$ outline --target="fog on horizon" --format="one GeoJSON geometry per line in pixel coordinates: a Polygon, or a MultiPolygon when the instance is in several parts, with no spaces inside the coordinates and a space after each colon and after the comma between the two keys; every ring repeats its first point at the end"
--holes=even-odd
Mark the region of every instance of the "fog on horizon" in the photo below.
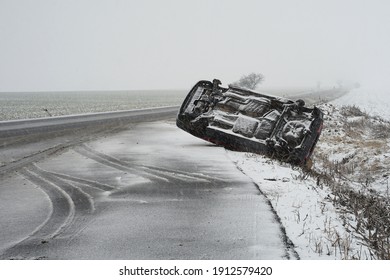
{"type": "Polygon", "coordinates": [[[390,2],[383,0],[338,0],[319,1],[307,0],[224,0],[147,0],[143,1],[123,0],[35,0],[0,0],[0,92],[25,91],[113,90],[158,89],[187,89],[200,79],[219,78],[225,85],[238,80],[242,75],[257,71],[266,77],[262,87],[310,87],[335,85],[340,81],[347,83],[359,83],[364,87],[389,87],[387,75],[390,71],[390,2]]]}

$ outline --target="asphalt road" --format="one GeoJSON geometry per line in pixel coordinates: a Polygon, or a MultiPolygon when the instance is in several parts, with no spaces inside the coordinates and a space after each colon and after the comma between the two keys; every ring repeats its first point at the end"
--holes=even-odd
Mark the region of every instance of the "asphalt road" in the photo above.
{"type": "MultiPolygon", "coordinates": [[[[239,171],[223,149],[196,138],[176,128],[174,121],[178,107],[153,110],[100,114],[0,123],[0,214],[0,259],[295,259],[299,258],[267,200],[250,180],[239,171]]],[[[320,93],[310,95],[313,100],[327,97],[320,93]]],[[[330,92],[327,96],[332,99],[342,93],[330,92]]]]}
{"type": "MultiPolygon", "coordinates": [[[[0,239],[0,259],[294,259],[298,258],[270,205],[254,184],[236,168],[223,149],[198,139],[178,129],[171,118],[164,121],[134,123],[108,133],[103,132],[91,139],[74,140],[35,154],[3,165],[2,170],[13,164],[19,163],[17,167],[4,171],[1,177],[0,198],[0,225],[2,232],[0,239]]],[[[56,144],[70,137],[56,137],[56,144]]],[[[5,152],[10,150],[12,145],[1,148],[5,152]]],[[[29,154],[27,147],[23,153],[29,154]]],[[[24,143],[15,146],[24,147],[24,143]]]]}
{"type": "Polygon", "coordinates": [[[22,120],[4,121],[0,122],[0,140],[2,140],[10,137],[40,134],[45,134],[59,132],[63,132],[69,130],[74,130],[79,128],[86,129],[93,127],[103,127],[126,123],[130,122],[134,123],[142,121],[149,121],[162,119],[174,116],[180,107],[176,106],[173,106],[171,107],[163,107],[124,111],[107,112],[86,114],[54,117],[22,120]]]}

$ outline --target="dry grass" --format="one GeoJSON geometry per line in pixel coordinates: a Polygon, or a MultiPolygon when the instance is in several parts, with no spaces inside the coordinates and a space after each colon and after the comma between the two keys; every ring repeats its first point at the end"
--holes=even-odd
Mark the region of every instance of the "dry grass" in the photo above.
{"type": "Polygon", "coordinates": [[[354,105],[350,106],[342,106],[340,110],[340,114],[346,117],[360,117],[358,116],[368,117],[368,114],[360,109],[360,108],[354,105]]]}
{"type": "Polygon", "coordinates": [[[324,173],[318,173],[318,171],[312,170],[308,172],[309,176],[316,178],[320,187],[329,187],[332,194],[330,198],[334,206],[338,209],[344,225],[348,232],[353,232],[353,235],[361,240],[361,244],[369,249],[370,256],[350,255],[351,251],[349,237],[343,237],[335,230],[329,227],[324,226],[324,232],[327,239],[332,241],[343,259],[362,259],[360,258],[390,260],[390,206],[389,199],[379,195],[371,190],[365,191],[357,191],[352,188],[348,181],[344,181],[324,173]]]}
{"type": "MultiPolygon", "coordinates": [[[[316,178],[318,186],[330,188],[332,202],[337,208],[347,230],[353,232],[354,236],[360,239],[362,245],[368,248],[371,256],[348,256],[348,240],[337,237],[337,233],[330,234],[330,238],[334,238],[337,245],[346,258],[390,259],[390,205],[388,181],[388,167],[390,163],[390,158],[382,156],[389,151],[390,123],[377,117],[373,117],[355,106],[344,106],[339,111],[333,107],[325,107],[326,115],[325,124],[327,129],[323,133],[314,154],[315,167],[307,175],[316,178]],[[387,193],[380,193],[372,187],[387,178],[387,193]]],[[[318,250],[324,250],[319,243],[318,250]]]]}

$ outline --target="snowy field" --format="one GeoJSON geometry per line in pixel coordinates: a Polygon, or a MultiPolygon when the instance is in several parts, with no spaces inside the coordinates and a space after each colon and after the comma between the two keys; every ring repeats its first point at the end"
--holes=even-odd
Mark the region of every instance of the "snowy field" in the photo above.
{"type": "Polygon", "coordinates": [[[14,92],[10,93],[4,92],[0,92],[0,102],[1,106],[0,115],[0,121],[48,117],[102,112],[128,110],[157,107],[180,105],[185,95],[185,91],[179,90],[133,90],[131,91],[85,91],[63,92],[14,92]]]}
{"type": "Polygon", "coordinates": [[[348,105],[353,105],[357,106],[369,114],[375,116],[379,116],[388,120],[390,120],[390,112],[389,108],[390,102],[390,90],[372,89],[359,88],[351,91],[346,95],[332,102],[332,104],[339,106],[348,105]]]}
{"type": "Polygon", "coordinates": [[[249,176],[269,200],[285,228],[287,234],[294,244],[301,259],[389,259],[389,237],[383,232],[388,232],[389,201],[389,183],[390,145],[389,141],[390,131],[390,113],[387,107],[390,102],[390,92],[356,89],[339,99],[327,104],[318,105],[324,112],[324,129],[313,156],[314,166],[310,172],[306,172],[299,168],[291,168],[290,165],[269,159],[260,155],[227,151],[228,155],[241,171],[249,176]],[[358,106],[357,111],[354,106],[358,106]]]}

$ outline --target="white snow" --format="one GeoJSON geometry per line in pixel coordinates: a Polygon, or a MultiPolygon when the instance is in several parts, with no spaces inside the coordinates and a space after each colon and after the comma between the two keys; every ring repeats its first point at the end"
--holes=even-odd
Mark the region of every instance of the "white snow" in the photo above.
{"type": "Polygon", "coordinates": [[[390,112],[389,108],[390,102],[390,90],[384,89],[377,89],[359,88],[350,91],[349,93],[338,99],[331,102],[333,104],[337,106],[349,105],[353,105],[357,106],[362,109],[367,113],[374,116],[379,116],[388,120],[390,120],[390,112]]]}
{"type": "Polygon", "coordinates": [[[248,137],[252,137],[257,127],[258,123],[258,122],[256,119],[242,115],[239,115],[239,116],[233,127],[232,131],[236,133],[238,133],[248,137]]]}
{"type": "Polygon", "coordinates": [[[317,260],[326,259],[338,259],[363,258],[369,254],[343,225],[337,212],[330,199],[331,193],[324,188],[319,187],[314,179],[305,177],[304,173],[300,169],[292,170],[290,164],[283,164],[269,159],[263,156],[249,153],[243,153],[228,151],[228,155],[239,168],[257,184],[261,192],[268,198],[286,230],[286,234],[294,244],[295,248],[301,259],[313,259],[317,260]]]}
{"type": "MultiPolygon", "coordinates": [[[[228,155],[241,171],[254,181],[260,190],[269,200],[286,230],[287,235],[294,244],[301,259],[371,259],[370,250],[353,231],[350,226],[357,222],[354,217],[342,215],[339,208],[333,204],[334,196],[330,188],[325,184],[321,184],[313,178],[308,176],[299,168],[293,168],[288,164],[284,164],[256,154],[227,151],[228,155]],[[347,224],[344,219],[350,219],[347,224]]],[[[332,163],[336,164],[351,159],[358,160],[360,165],[355,171],[348,175],[353,179],[358,176],[361,169],[375,164],[377,168],[376,173],[372,173],[373,181],[371,186],[373,190],[388,196],[387,168],[381,171],[382,166],[390,165],[389,139],[380,139],[381,143],[367,132],[357,130],[356,133],[361,133],[361,145],[342,127],[342,120],[346,123],[354,123],[363,122],[365,118],[358,116],[344,117],[339,110],[343,105],[355,105],[368,114],[390,120],[390,111],[388,107],[390,103],[390,91],[355,89],[339,99],[333,101],[328,105],[322,105],[325,112],[325,123],[323,132],[315,151],[326,158],[332,163]],[[384,151],[383,147],[388,147],[384,151]]],[[[317,164],[314,168],[319,172],[326,167],[317,164]]],[[[361,184],[351,183],[358,191],[361,184]]]]}

